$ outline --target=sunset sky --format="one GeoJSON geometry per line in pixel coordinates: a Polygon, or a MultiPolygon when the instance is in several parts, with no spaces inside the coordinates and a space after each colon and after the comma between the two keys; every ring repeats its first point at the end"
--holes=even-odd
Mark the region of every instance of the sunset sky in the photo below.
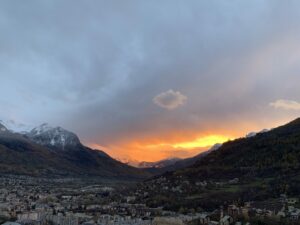
{"type": "Polygon", "coordinates": [[[154,161],[169,157],[189,157],[207,149],[214,144],[243,136],[250,132],[278,126],[298,117],[300,112],[300,1],[296,0],[227,0],[111,0],[107,1],[97,0],[82,1],[66,0],[30,0],[26,1],[2,0],[0,4],[0,119],[13,121],[30,125],[37,125],[46,122],[55,126],[61,126],[78,134],[82,142],[94,148],[103,149],[113,157],[124,160],[154,161]]]}

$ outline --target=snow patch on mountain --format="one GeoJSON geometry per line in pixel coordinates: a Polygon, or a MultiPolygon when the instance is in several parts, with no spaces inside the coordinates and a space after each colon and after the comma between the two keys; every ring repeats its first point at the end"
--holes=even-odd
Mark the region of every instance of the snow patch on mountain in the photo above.
{"type": "Polygon", "coordinates": [[[265,133],[271,130],[265,129],[264,129],[259,132],[251,132],[249,133],[244,137],[249,138],[254,137],[258,134],[265,133]]]}
{"type": "Polygon", "coordinates": [[[46,123],[43,124],[33,129],[28,133],[27,134],[28,137],[36,143],[45,146],[58,148],[64,150],[68,147],[68,149],[70,149],[79,145],[80,145],[80,141],[76,134],[75,134],[60,127],[53,127],[46,123]]]}
{"type": "Polygon", "coordinates": [[[219,143],[217,143],[213,145],[208,151],[213,151],[217,150],[221,147],[222,147],[223,144],[219,143]]]}

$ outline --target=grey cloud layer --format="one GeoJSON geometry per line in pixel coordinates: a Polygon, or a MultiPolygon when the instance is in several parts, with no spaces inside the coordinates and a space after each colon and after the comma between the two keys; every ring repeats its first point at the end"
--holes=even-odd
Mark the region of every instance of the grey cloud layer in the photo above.
{"type": "Polygon", "coordinates": [[[109,1],[31,0],[24,2],[13,0],[8,0],[0,2],[0,72],[1,76],[0,93],[0,118],[11,119],[34,124],[46,121],[55,124],[59,124],[75,131],[87,142],[97,142],[105,146],[119,141],[160,134],[163,139],[170,130],[193,131],[205,130],[212,127],[224,129],[230,124],[245,120],[249,120],[259,124],[267,125],[264,115],[268,114],[270,120],[296,116],[295,112],[285,112],[275,111],[268,104],[279,99],[300,100],[299,81],[299,56],[300,24],[299,1],[291,0],[288,4],[278,0],[229,1],[199,0],[184,1],[168,0],[161,1],[131,0],[127,1],[117,0],[109,1]],[[189,97],[188,101],[182,106],[171,111],[162,109],[152,103],[153,97],[172,88],[189,97]]]}

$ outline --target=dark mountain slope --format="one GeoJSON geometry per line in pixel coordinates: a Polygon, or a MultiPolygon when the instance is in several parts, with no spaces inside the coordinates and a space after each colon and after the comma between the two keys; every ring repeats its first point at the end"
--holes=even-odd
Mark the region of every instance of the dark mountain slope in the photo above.
{"type": "Polygon", "coordinates": [[[238,139],[224,144],[217,151],[213,151],[200,159],[191,166],[148,179],[137,188],[141,193],[149,193],[148,197],[139,196],[138,200],[154,207],[163,207],[169,210],[178,210],[182,208],[193,209],[200,207],[206,210],[214,210],[222,205],[226,205],[238,202],[242,203],[251,201],[272,200],[277,199],[282,194],[295,197],[300,198],[300,119],[296,119],[290,123],[267,132],[260,133],[252,137],[238,139]]]}
{"type": "Polygon", "coordinates": [[[3,133],[0,133],[0,163],[1,173],[31,174],[46,173],[54,170],[54,167],[59,173],[59,170],[63,171],[68,164],[60,164],[61,159],[54,154],[50,152],[46,149],[31,142],[22,136],[18,134],[14,134],[7,132],[3,133]]]}
{"type": "MultiPolygon", "coordinates": [[[[98,176],[110,178],[144,178],[150,175],[143,171],[129,166],[113,159],[102,151],[93,150],[82,145],[76,135],[75,136],[71,135],[71,141],[76,140],[75,144],[67,139],[63,140],[64,146],[54,145],[52,139],[54,136],[49,135],[50,145],[44,137],[43,142],[35,141],[32,136],[13,133],[9,131],[2,125],[0,127],[0,173],[24,174],[31,175],[57,175],[72,176],[76,175],[87,176],[98,176]]],[[[65,135],[67,131],[63,130],[65,135]]]]}
{"type": "Polygon", "coordinates": [[[253,137],[247,138],[243,138],[225,143],[218,151],[212,152],[198,161],[192,166],[181,171],[176,171],[177,174],[183,174],[188,176],[217,178],[236,177],[247,175],[252,176],[272,176],[287,173],[299,172],[300,154],[300,119],[297,119],[288,124],[264,133],[260,133],[253,137]]]}

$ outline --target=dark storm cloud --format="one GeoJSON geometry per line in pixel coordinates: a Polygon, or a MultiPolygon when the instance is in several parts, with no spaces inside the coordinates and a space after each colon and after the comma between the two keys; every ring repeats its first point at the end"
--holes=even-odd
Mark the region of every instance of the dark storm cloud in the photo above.
{"type": "Polygon", "coordinates": [[[238,125],[248,121],[260,126],[269,125],[272,121],[295,116],[295,111],[287,114],[270,107],[269,103],[282,99],[300,101],[299,80],[299,51],[300,25],[299,2],[295,0],[287,3],[278,0],[229,1],[199,0],[183,1],[172,0],[158,1],[123,1],[119,0],[107,1],[31,0],[24,2],[13,0],[8,0],[0,2],[0,67],[1,81],[0,90],[1,118],[36,124],[47,121],[55,125],[59,124],[75,131],[86,141],[108,146],[114,143],[156,135],[168,139],[170,131],[179,130],[191,136],[193,132],[200,132],[211,128],[223,130],[231,124],[230,128],[239,130],[238,125]],[[171,111],[157,107],[152,101],[154,97],[170,89],[183,93],[188,99],[187,103],[171,111]],[[264,116],[268,113],[268,122],[264,116]]]}

